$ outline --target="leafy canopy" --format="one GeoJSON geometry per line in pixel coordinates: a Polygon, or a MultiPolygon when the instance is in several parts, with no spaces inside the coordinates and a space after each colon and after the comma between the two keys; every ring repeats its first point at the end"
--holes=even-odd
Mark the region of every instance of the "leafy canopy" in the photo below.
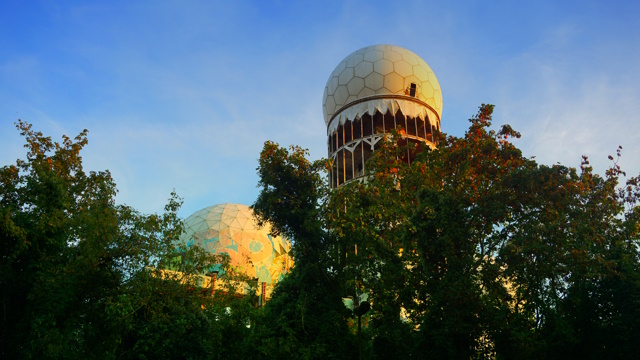
{"type": "Polygon", "coordinates": [[[507,125],[496,131],[491,129],[492,105],[482,105],[463,138],[439,134],[438,149],[424,149],[409,165],[405,154],[416,152],[399,131],[387,137],[366,166],[368,171],[362,181],[353,181],[330,192],[322,178],[329,162],[308,162],[305,151],[294,146],[289,151],[269,142],[264,145],[259,168],[261,193],[254,206],[257,213],[295,241],[296,267],[291,278],[279,288],[273,300],[278,313],[265,312],[279,344],[308,358],[316,357],[313,349],[319,347],[339,349],[333,357],[349,357],[351,353],[335,337],[324,334],[310,343],[304,339],[307,323],[331,319],[333,328],[338,329],[337,321],[351,327],[350,347],[354,346],[353,314],[340,315],[336,295],[345,298],[364,291],[370,295],[372,309],[365,320],[365,355],[370,358],[564,358],[578,354],[583,358],[638,357],[640,350],[635,343],[640,315],[639,219],[639,180],[635,176],[620,184],[623,173],[616,160],[603,177],[593,173],[585,157],[579,170],[561,165],[545,166],[525,157],[511,141],[521,135],[507,125]],[[304,306],[308,287],[323,295],[314,302],[323,304],[323,313],[308,312],[304,306]],[[311,282],[305,273],[311,269],[317,274],[311,282]],[[286,309],[280,301],[295,305],[296,311],[286,309]],[[280,338],[278,331],[289,335],[280,338]]]}
{"type": "Polygon", "coordinates": [[[209,254],[198,248],[175,247],[182,228],[177,213],[181,200],[173,193],[163,214],[143,215],[127,205],[115,205],[116,185],[108,171],[85,172],[80,151],[87,143],[87,130],[72,139],[65,136],[60,144],[32,129],[30,124],[19,121],[17,127],[26,141],[27,157],[0,169],[0,290],[3,311],[0,344],[0,357],[7,358],[226,358],[243,357],[244,342],[248,339],[255,297],[211,296],[209,291],[198,286],[202,274],[214,264],[221,263],[228,268],[221,280],[230,283],[233,272],[225,258],[209,254]],[[184,258],[175,272],[166,271],[173,259],[184,258]]]}

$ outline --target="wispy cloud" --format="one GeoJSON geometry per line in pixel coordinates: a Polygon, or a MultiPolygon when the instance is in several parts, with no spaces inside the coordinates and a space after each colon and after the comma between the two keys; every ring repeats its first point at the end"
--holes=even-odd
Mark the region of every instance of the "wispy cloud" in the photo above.
{"type": "Polygon", "coordinates": [[[611,164],[606,155],[614,154],[619,144],[625,148],[621,164],[632,174],[638,174],[640,167],[635,158],[640,152],[639,136],[640,132],[640,89],[637,84],[640,76],[637,60],[640,56],[639,50],[631,48],[625,50],[624,67],[615,66],[621,59],[603,57],[603,53],[612,52],[621,45],[614,40],[607,44],[597,42],[575,47],[591,34],[575,26],[565,24],[549,31],[547,35],[525,52],[505,63],[499,75],[494,91],[499,94],[499,113],[502,121],[514,123],[523,134],[521,145],[527,154],[536,156],[538,161],[549,164],[560,162],[567,165],[578,166],[582,155],[589,156],[596,172],[603,173],[611,164]]]}

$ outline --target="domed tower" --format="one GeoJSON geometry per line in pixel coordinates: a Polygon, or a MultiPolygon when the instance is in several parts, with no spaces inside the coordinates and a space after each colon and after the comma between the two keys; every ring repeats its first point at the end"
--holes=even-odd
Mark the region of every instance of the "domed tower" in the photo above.
{"type": "MultiPolygon", "coordinates": [[[[419,149],[426,145],[435,147],[434,132],[440,130],[440,117],[442,109],[442,96],[438,81],[434,73],[427,63],[414,53],[401,47],[390,45],[373,45],[355,51],[339,63],[330,76],[326,85],[323,98],[323,112],[327,128],[329,157],[335,161],[330,176],[331,187],[337,187],[364,174],[366,162],[379,146],[384,134],[389,133],[398,126],[408,142],[416,143],[419,149]]],[[[411,161],[411,154],[407,155],[407,162],[411,161]]]]}

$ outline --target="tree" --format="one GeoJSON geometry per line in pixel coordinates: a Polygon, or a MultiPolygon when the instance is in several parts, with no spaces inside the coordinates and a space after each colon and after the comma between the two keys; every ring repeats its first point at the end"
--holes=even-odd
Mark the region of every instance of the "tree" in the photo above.
{"type": "MultiPolygon", "coordinates": [[[[368,164],[364,181],[354,181],[329,192],[318,179],[322,163],[310,163],[298,147],[291,154],[272,143],[265,144],[259,170],[263,189],[256,208],[285,232],[312,224],[317,233],[298,231],[286,233],[296,240],[296,267],[313,267],[331,275],[331,287],[346,297],[352,295],[354,287],[370,293],[372,307],[365,332],[369,357],[519,358],[564,357],[579,354],[584,357],[637,357],[639,349],[632,339],[637,334],[639,253],[639,179],[634,177],[619,185],[621,170],[615,162],[604,178],[593,174],[585,158],[580,171],[560,165],[546,166],[526,158],[510,141],[520,135],[506,124],[498,132],[490,129],[493,106],[484,104],[470,121],[470,128],[462,138],[440,134],[438,149],[424,149],[410,164],[405,154],[416,152],[399,132],[387,137],[368,164]],[[301,249],[314,249],[311,259],[301,249]]],[[[289,282],[286,294],[299,292],[304,282],[289,282]]],[[[286,298],[284,290],[276,295],[286,298]]]]}
{"type": "MultiPolygon", "coordinates": [[[[252,315],[251,296],[242,299],[213,297],[197,285],[199,276],[214,264],[224,262],[219,256],[211,255],[197,248],[177,248],[175,242],[181,232],[181,222],[176,214],[181,202],[173,193],[162,215],[142,215],[130,207],[115,204],[116,186],[108,171],[85,173],[82,164],[81,150],[87,143],[86,129],[73,139],[64,136],[62,143],[55,142],[20,120],[16,125],[26,139],[27,159],[0,168],[0,292],[2,296],[2,325],[0,345],[1,356],[7,358],[213,358],[231,353],[229,346],[242,350],[249,331],[246,325],[252,315]],[[187,259],[175,273],[163,271],[177,255],[187,259]],[[233,341],[222,337],[223,332],[239,334],[233,341]]],[[[233,273],[229,268],[221,282],[233,273]]],[[[233,352],[240,358],[243,352],[233,352]]]]}
{"type": "Polygon", "coordinates": [[[291,147],[290,151],[268,141],[261,152],[259,167],[261,193],[252,207],[259,222],[270,221],[274,234],[283,234],[292,241],[292,253],[296,264],[289,274],[278,284],[271,300],[260,315],[256,337],[259,352],[266,358],[338,359],[348,357],[353,348],[348,346],[351,340],[345,321],[346,310],[341,300],[342,291],[339,273],[328,250],[335,247],[335,237],[325,226],[322,207],[328,193],[327,186],[321,176],[325,168],[324,162],[311,162],[306,159],[306,151],[297,147],[291,147]]]}

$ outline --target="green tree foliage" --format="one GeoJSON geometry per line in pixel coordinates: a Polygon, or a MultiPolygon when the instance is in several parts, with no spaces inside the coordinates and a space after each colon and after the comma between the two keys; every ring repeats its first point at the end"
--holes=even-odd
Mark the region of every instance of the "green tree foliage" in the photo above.
{"type": "Polygon", "coordinates": [[[345,320],[347,311],[342,302],[341,282],[328,249],[335,247],[336,238],[325,226],[322,207],[328,193],[323,177],[325,162],[311,162],[306,159],[307,152],[295,146],[288,150],[268,141],[261,152],[259,169],[261,193],[252,207],[260,222],[269,221],[275,234],[283,234],[293,242],[292,252],[296,265],[287,276],[279,283],[271,300],[260,315],[255,341],[258,347],[258,354],[270,358],[336,359],[343,358],[353,349],[348,346],[350,338],[345,320]]]}
{"type": "MultiPolygon", "coordinates": [[[[86,130],[73,139],[65,136],[61,144],[31,129],[31,125],[19,121],[17,126],[26,140],[27,158],[0,169],[0,290],[2,305],[0,358],[227,358],[242,357],[243,342],[248,338],[253,298],[213,297],[198,286],[196,274],[202,274],[215,263],[225,263],[225,259],[210,255],[197,248],[176,248],[174,243],[181,231],[181,223],[176,214],[181,200],[172,194],[163,215],[142,215],[130,207],[115,204],[116,186],[108,171],[86,173],[82,167],[81,149],[88,143],[86,130]],[[161,271],[178,255],[186,259],[176,272],[161,271]]],[[[229,268],[220,281],[227,281],[232,272],[229,268]]]]}
{"type": "MultiPolygon", "coordinates": [[[[410,160],[406,155],[417,152],[398,132],[386,138],[367,165],[366,181],[355,181],[328,192],[318,177],[324,163],[309,163],[303,151],[295,147],[291,153],[269,142],[261,154],[260,171],[262,192],[254,207],[258,213],[295,241],[296,269],[312,268],[330,280],[323,282],[306,282],[296,273],[279,287],[272,301],[280,317],[263,325],[290,335],[277,338],[284,344],[305,344],[300,335],[305,312],[298,310],[304,286],[324,286],[327,300],[337,290],[342,297],[352,296],[355,288],[370,293],[372,309],[367,316],[365,355],[370,358],[563,358],[579,356],[583,358],[639,358],[638,336],[640,307],[639,211],[640,183],[634,176],[621,185],[622,172],[612,156],[613,165],[603,177],[593,173],[585,157],[579,171],[562,165],[546,166],[527,158],[510,141],[520,135],[507,125],[496,131],[490,129],[493,106],[483,104],[463,138],[440,135],[437,149],[426,149],[410,160]]],[[[333,344],[333,339],[317,334],[316,344],[333,344]]],[[[326,317],[338,329],[339,316],[326,317]]],[[[353,352],[343,351],[343,358],[352,358],[353,352]]]]}
{"type": "Polygon", "coordinates": [[[622,183],[623,173],[612,156],[612,167],[602,176],[593,173],[585,157],[579,170],[561,165],[545,166],[523,156],[510,140],[520,135],[507,125],[496,131],[490,129],[492,106],[483,105],[463,138],[439,135],[437,149],[424,149],[413,159],[416,150],[399,132],[386,137],[368,164],[364,181],[355,181],[330,191],[323,177],[330,161],[309,162],[305,151],[294,146],[287,150],[267,141],[259,159],[260,194],[253,207],[259,221],[270,221],[273,232],[292,239],[295,268],[278,284],[270,301],[257,312],[255,293],[235,297],[233,284],[252,284],[234,273],[226,257],[210,255],[198,248],[175,247],[182,226],[176,214],[181,200],[173,193],[163,215],[142,215],[130,207],[115,204],[116,185],[108,172],[84,172],[80,152],[87,142],[86,132],[57,144],[21,121],[17,125],[26,141],[27,158],[0,169],[0,292],[2,299],[1,358],[262,358],[358,358],[357,320],[342,300],[366,292],[372,308],[363,318],[364,358],[640,358],[640,312],[640,180],[634,176],[622,183]],[[214,294],[201,286],[202,276],[216,264],[222,264],[221,278],[230,291],[214,294]]]}

